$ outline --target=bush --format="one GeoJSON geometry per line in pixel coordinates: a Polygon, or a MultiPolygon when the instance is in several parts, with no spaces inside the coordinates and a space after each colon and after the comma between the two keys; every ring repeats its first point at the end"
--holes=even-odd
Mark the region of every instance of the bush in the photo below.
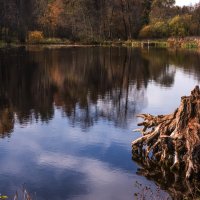
{"type": "Polygon", "coordinates": [[[40,41],[42,42],[39,43],[44,44],[53,44],[57,45],[62,44],[67,44],[65,45],[70,44],[72,43],[69,41],[69,40],[61,38],[46,38],[40,41]]]}
{"type": "Polygon", "coordinates": [[[163,22],[156,22],[155,24],[151,24],[144,27],[142,29],[139,34],[139,37],[142,38],[164,38],[169,36],[169,27],[167,23],[163,22]]]}
{"type": "Polygon", "coordinates": [[[39,31],[30,31],[28,34],[28,42],[31,43],[39,43],[44,39],[43,32],[39,31]]]}
{"type": "Polygon", "coordinates": [[[169,36],[169,27],[167,23],[163,22],[156,22],[153,26],[153,37],[158,38],[165,38],[169,36]]]}
{"type": "Polygon", "coordinates": [[[146,25],[148,26],[144,26],[141,30],[139,34],[139,37],[142,38],[152,38],[153,32],[153,30],[152,25],[146,25]]]}
{"type": "Polygon", "coordinates": [[[169,21],[170,30],[171,34],[171,36],[180,37],[184,37],[189,35],[190,33],[191,16],[192,15],[181,15],[183,16],[178,15],[176,16],[169,21]]]}

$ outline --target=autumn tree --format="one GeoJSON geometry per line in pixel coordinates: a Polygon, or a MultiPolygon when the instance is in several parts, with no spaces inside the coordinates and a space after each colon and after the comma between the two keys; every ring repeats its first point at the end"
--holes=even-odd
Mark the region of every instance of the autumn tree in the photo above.
{"type": "Polygon", "coordinates": [[[61,20],[61,15],[63,11],[63,1],[61,0],[52,0],[47,4],[46,9],[45,9],[43,14],[42,14],[41,18],[38,19],[38,21],[41,26],[47,34],[49,36],[50,36],[54,37],[55,35],[56,27],[57,29],[59,25],[61,20]]]}
{"type": "Polygon", "coordinates": [[[192,23],[190,24],[190,28],[191,34],[195,35],[197,35],[195,36],[200,35],[200,3],[199,3],[195,5],[194,10],[192,13],[192,20],[191,18],[192,23]]]}
{"type": "Polygon", "coordinates": [[[71,40],[91,42],[99,42],[103,40],[110,40],[121,39],[125,40],[139,37],[138,35],[143,37],[160,38],[167,37],[171,35],[200,35],[200,8],[199,4],[192,6],[185,6],[183,7],[175,6],[175,0],[28,0],[0,0],[0,39],[9,42],[12,40],[18,40],[21,42],[25,42],[29,31],[43,31],[45,37],[52,37],[67,38],[71,40]],[[180,19],[186,20],[185,25],[180,19]],[[182,25],[185,30],[183,31],[182,25]]]}
{"type": "Polygon", "coordinates": [[[191,19],[191,15],[185,15],[179,16],[180,15],[176,16],[170,20],[169,24],[170,28],[171,36],[177,36],[181,37],[188,36],[190,33],[190,27],[191,19]]]}
{"type": "Polygon", "coordinates": [[[175,3],[175,0],[154,0],[152,4],[150,15],[150,21],[154,23],[156,21],[161,21],[170,19],[172,17],[172,13],[170,12],[173,7],[175,3]]]}

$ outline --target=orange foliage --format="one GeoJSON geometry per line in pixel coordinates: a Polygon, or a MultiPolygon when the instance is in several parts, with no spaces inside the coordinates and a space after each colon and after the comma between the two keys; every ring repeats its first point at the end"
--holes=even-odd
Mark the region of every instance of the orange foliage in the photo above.
{"type": "Polygon", "coordinates": [[[60,17],[64,9],[63,8],[63,4],[62,0],[52,0],[48,5],[45,11],[43,16],[39,19],[39,23],[44,27],[47,27],[49,31],[49,35],[53,36],[54,34],[54,32],[58,25],[60,20],[60,17]]]}
{"type": "Polygon", "coordinates": [[[43,38],[44,40],[43,32],[39,31],[30,31],[28,34],[28,41],[32,43],[35,43],[40,42],[43,38]]]}

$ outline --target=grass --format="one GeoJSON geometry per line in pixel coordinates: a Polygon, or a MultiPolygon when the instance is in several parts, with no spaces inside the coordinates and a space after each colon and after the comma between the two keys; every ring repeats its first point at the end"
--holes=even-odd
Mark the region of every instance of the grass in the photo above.
{"type": "Polygon", "coordinates": [[[4,195],[0,195],[0,200],[2,199],[3,200],[8,200],[6,199],[13,200],[36,200],[37,198],[36,193],[35,195],[31,195],[28,191],[23,185],[20,189],[19,187],[19,190],[15,192],[15,194],[10,196],[4,195]]]}
{"type": "Polygon", "coordinates": [[[186,42],[182,44],[182,48],[190,49],[194,49],[198,48],[198,44],[195,42],[186,42]]]}
{"type": "Polygon", "coordinates": [[[36,41],[29,41],[26,43],[31,44],[71,44],[71,41],[67,40],[68,39],[54,38],[46,38],[36,41]]]}
{"type": "Polygon", "coordinates": [[[99,44],[102,46],[116,46],[133,47],[148,47],[148,43],[149,41],[149,46],[152,47],[165,48],[169,47],[169,46],[166,40],[125,40],[127,41],[119,40],[116,40],[112,41],[104,41],[99,44]]]}
{"type": "Polygon", "coordinates": [[[9,42],[11,43],[7,43],[4,41],[0,40],[0,49],[2,49],[8,47],[17,47],[21,44],[15,41],[9,42]]]}

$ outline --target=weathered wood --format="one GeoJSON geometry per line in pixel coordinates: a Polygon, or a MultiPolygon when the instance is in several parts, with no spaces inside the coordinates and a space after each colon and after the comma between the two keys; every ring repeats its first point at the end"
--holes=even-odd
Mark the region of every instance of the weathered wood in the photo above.
{"type": "Polygon", "coordinates": [[[181,103],[178,109],[175,110],[173,114],[155,116],[148,114],[141,114],[137,116],[143,119],[143,123],[137,124],[144,127],[140,130],[143,136],[136,140],[132,142],[133,157],[138,157],[139,154],[142,159],[147,160],[147,158],[157,163],[157,165],[164,165],[172,170],[181,170],[183,173],[185,178],[188,179],[193,175],[197,175],[200,171],[200,90],[198,86],[192,91],[190,96],[185,96],[181,98],[181,103]]]}

